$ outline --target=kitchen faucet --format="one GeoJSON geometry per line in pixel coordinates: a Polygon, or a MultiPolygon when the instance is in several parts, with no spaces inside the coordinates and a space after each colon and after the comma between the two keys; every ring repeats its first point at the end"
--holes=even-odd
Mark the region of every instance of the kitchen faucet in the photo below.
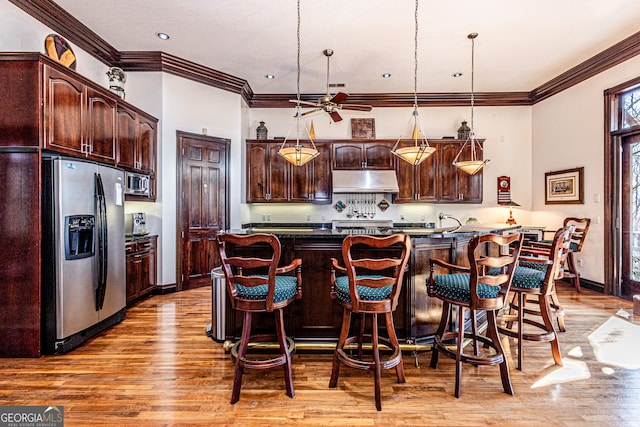
{"type": "Polygon", "coordinates": [[[444,213],[440,213],[439,215],[440,225],[442,228],[442,220],[447,219],[447,218],[455,220],[458,224],[458,226],[454,229],[449,232],[454,232],[458,230],[462,227],[462,224],[460,220],[453,216],[449,214],[444,213]]]}

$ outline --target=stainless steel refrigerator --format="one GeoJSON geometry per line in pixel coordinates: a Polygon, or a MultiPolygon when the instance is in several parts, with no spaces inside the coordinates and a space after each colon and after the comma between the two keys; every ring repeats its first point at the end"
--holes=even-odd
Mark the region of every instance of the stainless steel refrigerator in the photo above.
{"type": "Polygon", "coordinates": [[[126,278],[124,230],[124,172],[118,169],[76,159],[60,157],[45,157],[42,162],[43,174],[42,186],[43,236],[42,259],[42,352],[46,354],[66,353],[100,332],[124,319],[126,303],[126,278]]]}

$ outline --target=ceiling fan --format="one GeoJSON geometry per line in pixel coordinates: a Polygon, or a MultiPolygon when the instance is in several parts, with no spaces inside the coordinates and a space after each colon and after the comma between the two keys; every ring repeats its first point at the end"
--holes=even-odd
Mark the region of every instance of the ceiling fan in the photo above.
{"type": "Polygon", "coordinates": [[[312,110],[301,114],[298,116],[305,116],[319,111],[323,111],[329,114],[334,123],[343,120],[337,110],[371,111],[373,107],[369,105],[347,104],[342,104],[349,96],[347,93],[339,92],[333,96],[329,92],[330,58],[334,52],[332,49],[326,49],[322,52],[327,58],[327,93],[322,97],[316,102],[292,100],[289,101],[316,107],[312,110]]]}

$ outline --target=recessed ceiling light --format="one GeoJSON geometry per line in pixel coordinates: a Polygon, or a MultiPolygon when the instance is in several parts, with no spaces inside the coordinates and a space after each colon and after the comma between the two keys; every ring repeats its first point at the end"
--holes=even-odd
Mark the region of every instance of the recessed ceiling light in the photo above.
{"type": "Polygon", "coordinates": [[[162,32],[158,32],[157,34],[156,32],[156,36],[162,40],[167,40],[171,37],[167,34],[162,32]]]}
{"type": "Polygon", "coordinates": [[[271,74],[266,74],[264,77],[268,79],[275,79],[275,75],[271,74]]]}
{"type": "Polygon", "coordinates": [[[382,74],[382,77],[385,78],[390,78],[391,76],[391,74],[389,73],[386,73],[382,74]]]}
{"type": "Polygon", "coordinates": [[[457,73],[453,73],[452,76],[453,77],[458,78],[456,77],[460,77],[464,74],[460,72],[455,72],[457,73]]]}

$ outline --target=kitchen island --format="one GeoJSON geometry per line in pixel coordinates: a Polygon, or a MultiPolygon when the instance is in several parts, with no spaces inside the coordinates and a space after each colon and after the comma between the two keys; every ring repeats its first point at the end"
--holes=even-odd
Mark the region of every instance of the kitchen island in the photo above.
{"type": "MultiPolygon", "coordinates": [[[[334,348],[342,322],[342,306],[330,298],[330,286],[331,258],[342,260],[342,241],[350,230],[337,230],[325,224],[247,224],[245,229],[227,231],[231,233],[246,234],[263,232],[277,234],[282,246],[281,266],[296,258],[302,258],[302,298],[291,305],[285,313],[287,334],[294,338],[299,349],[326,350],[334,348]]],[[[372,234],[382,236],[402,232],[412,237],[412,252],[394,320],[399,339],[409,348],[425,344],[429,345],[437,328],[441,315],[441,302],[428,296],[426,292],[426,282],[429,276],[429,258],[437,258],[463,265],[468,265],[466,252],[469,241],[474,235],[495,232],[506,232],[518,229],[519,225],[493,224],[478,224],[463,226],[457,229],[447,228],[408,227],[404,224],[395,224],[390,228],[379,230],[372,234]]],[[[239,338],[242,330],[242,316],[235,313],[227,302],[225,326],[227,345],[239,338]]],[[[273,330],[273,315],[256,316],[254,323],[256,332],[273,330]]]]}

